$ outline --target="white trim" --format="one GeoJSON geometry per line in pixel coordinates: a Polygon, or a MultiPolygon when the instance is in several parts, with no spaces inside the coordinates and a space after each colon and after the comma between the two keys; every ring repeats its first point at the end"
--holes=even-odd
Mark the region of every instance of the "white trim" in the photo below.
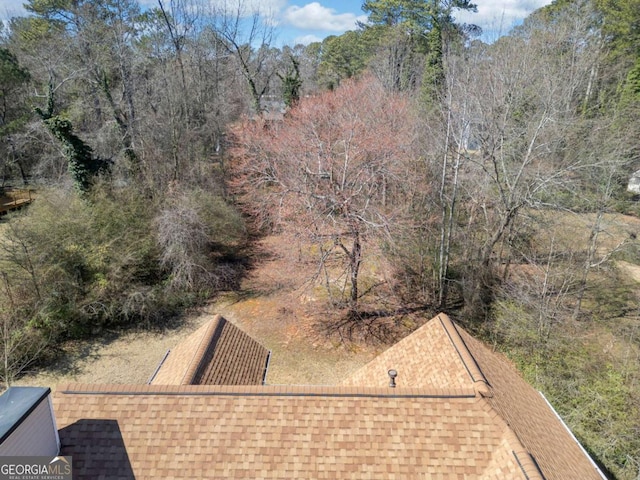
{"type": "Polygon", "coordinates": [[[57,455],[59,455],[61,450],[61,444],[58,431],[56,419],[51,396],[51,393],[48,394],[47,399],[49,405],[51,416],[56,441],[57,449],[57,455]]]}
{"type": "Polygon", "coordinates": [[[596,471],[600,476],[604,480],[609,480],[607,476],[605,476],[598,466],[581,444],[551,404],[547,399],[542,392],[539,391],[539,393],[542,397],[551,410],[564,427],[574,441],[579,447],[582,452],[588,459],[596,471]]]}

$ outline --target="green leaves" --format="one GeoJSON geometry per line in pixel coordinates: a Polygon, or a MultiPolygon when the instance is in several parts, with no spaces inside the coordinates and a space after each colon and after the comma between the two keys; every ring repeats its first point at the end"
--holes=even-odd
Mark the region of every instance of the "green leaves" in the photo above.
{"type": "Polygon", "coordinates": [[[596,7],[604,14],[603,31],[616,50],[634,54],[640,54],[639,48],[640,34],[640,0],[596,0],[596,7]]]}
{"type": "Polygon", "coordinates": [[[39,108],[35,109],[36,113],[41,117],[45,125],[55,138],[62,143],[63,149],[68,162],[68,168],[77,189],[82,193],[86,193],[90,188],[96,176],[100,173],[107,170],[110,164],[108,161],[95,157],[92,148],[77,136],[73,131],[73,127],[70,121],[52,113],[54,109],[53,92],[51,85],[49,89],[47,110],[45,111],[39,108]]]}
{"type": "Polygon", "coordinates": [[[376,25],[396,26],[401,25],[408,29],[413,34],[423,34],[431,30],[436,23],[454,23],[451,15],[454,10],[463,10],[475,12],[477,9],[476,5],[467,0],[451,0],[447,1],[435,0],[365,0],[361,9],[369,14],[369,23],[376,25]]]}
{"type": "Polygon", "coordinates": [[[362,10],[369,14],[369,22],[376,25],[380,25],[393,26],[402,25],[411,29],[412,33],[429,30],[431,27],[434,16],[434,8],[437,7],[438,2],[434,2],[421,0],[366,0],[362,6],[362,10]]]}
{"type": "Polygon", "coordinates": [[[369,42],[369,36],[361,31],[350,31],[340,36],[334,36],[326,38],[322,44],[322,60],[319,67],[319,73],[322,82],[331,89],[337,87],[340,83],[340,81],[354,76],[362,72],[366,67],[373,51],[369,42]]]}
{"type": "Polygon", "coordinates": [[[640,0],[595,0],[596,7],[602,17],[601,32],[610,52],[607,57],[607,69],[627,74],[616,76],[611,80],[617,82],[612,89],[617,87],[621,107],[626,108],[631,107],[640,100],[640,0]],[[621,65],[624,70],[620,69],[621,65]]]}
{"type": "Polygon", "coordinates": [[[294,56],[290,56],[291,64],[284,75],[278,73],[278,76],[282,82],[283,98],[286,105],[289,108],[296,104],[300,97],[299,93],[303,82],[300,76],[299,61],[294,56]]]}
{"type": "Polygon", "coordinates": [[[19,92],[30,79],[30,75],[28,71],[20,66],[15,56],[10,52],[4,48],[0,48],[0,136],[3,136],[14,131],[24,123],[24,105],[17,100],[19,92]]]}
{"type": "Polygon", "coordinates": [[[65,11],[71,10],[73,3],[69,0],[28,0],[24,5],[25,9],[39,16],[46,18],[51,19],[65,11]]]}
{"type": "Polygon", "coordinates": [[[0,95],[4,95],[6,91],[24,83],[30,79],[30,75],[28,71],[20,66],[15,56],[8,50],[4,48],[0,48],[0,95]]]}

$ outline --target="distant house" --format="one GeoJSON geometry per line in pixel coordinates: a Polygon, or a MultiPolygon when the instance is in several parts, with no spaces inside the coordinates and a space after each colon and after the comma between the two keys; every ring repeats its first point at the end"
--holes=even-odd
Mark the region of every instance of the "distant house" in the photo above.
{"type": "Polygon", "coordinates": [[[149,385],[60,385],[52,397],[62,454],[73,456],[74,478],[140,478],[365,479],[509,479],[584,480],[605,478],[541,394],[528,385],[506,359],[487,348],[444,315],[439,315],[336,386],[263,386],[254,374],[247,377],[249,385],[223,385],[215,382],[222,378],[245,378],[232,372],[220,373],[235,366],[253,371],[266,364],[265,349],[254,350],[255,344],[219,316],[168,354],[149,385]],[[191,373],[213,371],[226,355],[235,355],[231,333],[238,334],[238,350],[257,353],[238,355],[213,377],[191,373]]]}

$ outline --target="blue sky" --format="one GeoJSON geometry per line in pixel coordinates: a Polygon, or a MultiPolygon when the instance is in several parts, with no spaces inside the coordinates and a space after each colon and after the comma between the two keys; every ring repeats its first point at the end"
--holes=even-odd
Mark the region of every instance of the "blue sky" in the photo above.
{"type": "MultiPolygon", "coordinates": [[[[319,40],[329,35],[338,35],[347,30],[354,29],[357,21],[366,21],[366,15],[361,11],[362,0],[336,0],[296,1],[266,0],[272,3],[278,12],[278,25],[281,31],[279,38],[284,44],[307,43],[319,40]]],[[[493,41],[501,35],[506,33],[515,25],[521,23],[524,18],[533,11],[545,5],[550,4],[552,0],[474,0],[478,8],[478,13],[460,13],[456,16],[458,21],[464,23],[471,23],[481,26],[485,33],[482,38],[486,41],[493,41]]]]}
{"type": "MultiPolygon", "coordinates": [[[[366,17],[361,9],[362,0],[319,0],[315,1],[301,0],[204,0],[214,4],[243,2],[248,12],[259,8],[263,12],[270,12],[278,32],[278,45],[308,43],[322,39],[329,35],[339,35],[348,30],[355,29],[357,21],[365,21],[366,17]]],[[[523,18],[536,9],[550,3],[552,0],[475,0],[478,7],[478,14],[460,14],[456,20],[466,23],[473,23],[482,27],[485,32],[483,39],[491,42],[502,34],[507,33],[512,26],[522,22],[523,18]]],[[[0,0],[0,19],[6,20],[12,16],[24,14],[22,7],[24,0],[0,0]]],[[[157,0],[139,0],[143,6],[157,6],[157,0]]]]}

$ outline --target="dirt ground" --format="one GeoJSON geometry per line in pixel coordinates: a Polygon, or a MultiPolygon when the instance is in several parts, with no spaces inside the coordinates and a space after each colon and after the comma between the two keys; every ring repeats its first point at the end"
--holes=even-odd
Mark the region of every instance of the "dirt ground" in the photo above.
{"type": "Polygon", "coordinates": [[[269,237],[259,245],[260,259],[244,281],[240,291],[225,293],[205,307],[181,321],[175,328],[168,328],[161,332],[139,330],[120,333],[109,333],[91,341],[76,342],[63,346],[68,353],[58,362],[41,371],[23,377],[15,384],[22,385],[47,386],[55,389],[56,385],[71,382],[139,384],[148,382],[166,352],[216,314],[220,314],[240,327],[272,352],[267,381],[271,384],[335,384],[343,377],[366,363],[385,347],[384,343],[346,342],[333,335],[327,335],[317,326],[323,322],[322,308],[314,304],[323,302],[313,295],[319,290],[306,282],[314,265],[306,265],[291,258],[300,254],[287,243],[276,237],[269,237]]]}
{"type": "Polygon", "coordinates": [[[615,262],[622,272],[623,272],[630,278],[636,282],[640,283],[640,266],[628,262],[622,261],[615,262]]]}
{"type": "MultiPolygon", "coordinates": [[[[327,326],[334,327],[340,323],[335,312],[328,313],[326,290],[321,286],[309,284],[308,280],[318,266],[311,259],[312,253],[283,238],[273,236],[265,239],[257,246],[254,267],[245,278],[239,291],[224,293],[200,310],[186,317],[173,328],[165,328],[162,332],[141,330],[107,333],[99,338],[63,346],[68,353],[61,360],[38,372],[24,376],[16,384],[54,387],[59,384],[69,382],[142,384],[148,381],[166,352],[216,314],[222,314],[273,352],[267,379],[269,384],[296,384],[313,385],[334,384],[370,360],[377,354],[428,319],[428,312],[360,320],[354,339],[345,339],[344,329],[327,333],[327,326]]],[[[640,219],[607,214],[601,239],[605,247],[611,249],[640,230],[640,219]]],[[[618,268],[631,279],[640,282],[640,267],[624,261],[617,261],[618,268]]],[[[369,265],[367,274],[376,281],[383,280],[380,264],[369,265]]],[[[590,226],[575,224],[571,230],[574,238],[577,230],[586,230],[590,226]]]]}

